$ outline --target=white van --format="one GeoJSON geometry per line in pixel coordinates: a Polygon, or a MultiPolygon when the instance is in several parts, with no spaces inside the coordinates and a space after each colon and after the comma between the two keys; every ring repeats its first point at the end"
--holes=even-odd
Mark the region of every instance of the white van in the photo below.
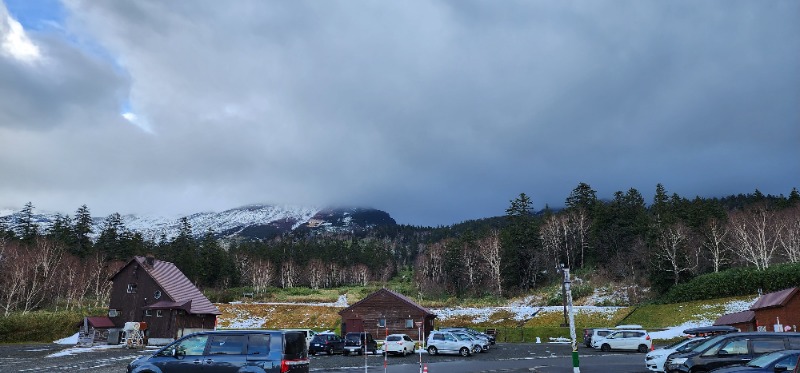
{"type": "Polygon", "coordinates": [[[317,333],[313,330],[309,329],[291,328],[289,329],[282,329],[280,330],[289,331],[299,331],[304,333],[306,341],[307,347],[311,347],[310,346],[311,341],[317,333]]]}

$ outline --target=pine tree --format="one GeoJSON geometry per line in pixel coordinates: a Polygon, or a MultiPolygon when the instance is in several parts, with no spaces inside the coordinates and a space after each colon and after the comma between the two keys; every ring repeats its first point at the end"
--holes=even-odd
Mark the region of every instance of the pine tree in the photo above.
{"type": "Polygon", "coordinates": [[[39,234],[39,227],[34,220],[33,212],[34,208],[32,202],[27,202],[24,206],[19,215],[17,222],[17,231],[20,232],[21,240],[27,244],[32,244],[39,234]]]}
{"type": "Polygon", "coordinates": [[[52,225],[48,230],[47,234],[49,238],[65,247],[69,248],[70,252],[73,248],[75,243],[75,239],[73,231],[71,218],[67,215],[57,214],[52,225]]]}
{"type": "Polygon", "coordinates": [[[502,236],[502,258],[501,271],[504,283],[502,288],[506,289],[515,288],[528,289],[537,282],[537,276],[541,269],[538,265],[537,257],[538,241],[538,229],[532,207],[532,201],[525,193],[521,193],[517,198],[511,201],[511,205],[506,211],[506,217],[509,224],[504,228],[502,236]]]}
{"type": "Polygon", "coordinates": [[[86,257],[93,249],[92,241],[90,236],[93,232],[93,220],[88,208],[84,203],[76,212],[74,220],[75,225],[73,229],[75,236],[76,246],[74,252],[77,255],[81,257],[86,257]]]}

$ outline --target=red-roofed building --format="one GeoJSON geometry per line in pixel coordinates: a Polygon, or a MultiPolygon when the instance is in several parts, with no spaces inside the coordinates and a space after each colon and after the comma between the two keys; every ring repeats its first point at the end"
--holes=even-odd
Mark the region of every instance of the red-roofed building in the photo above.
{"type": "Polygon", "coordinates": [[[732,326],[737,328],[743,332],[749,332],[756,331],[755,316],[754,311],[748,310],[744,311],[727,314],[721,316],[714,322],[713,326],[732,326]]]}
{"type": "Polygon", "coordinates": [[[749,309],[755,313],[755,320],[760,330],[770,331],[774,331],[774,325],[779,324],[790,327],[794,330],[800,325],[800,297],[798,297],[798,287],[788,288],[783,290],[762,295],[758,299],[749,309]]]}
{"type": "Polygon", "coordinates": [[[126,322],[146,322],[147,328],[146,334],[152,344],[165,340],[170,341],[195,331],[214,329],[217,315],[221,313],[191,282],[173,263],[159,260],[152,257],[143,257],[136,256],[109,279],[113,282],[108,316],[117,328],[122,328],[126,322]]]}
{"type": "Polygon", "coordinates": [[[408,297],[385,288],[383,288],[367,296],[363,299],[346,308],[339,312],[342,318],[341,330],[343,335],[349,332],[371,332],[376,339],[382,339],[385,334],[404,333],[415,339],[420,337],[417,323],[421,323],[424,339],[433,328],[436,315],[416,303],[408,297]]]}

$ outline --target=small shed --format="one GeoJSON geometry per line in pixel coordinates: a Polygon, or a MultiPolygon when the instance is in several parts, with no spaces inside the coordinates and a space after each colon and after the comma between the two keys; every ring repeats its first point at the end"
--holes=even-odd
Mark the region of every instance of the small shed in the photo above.
{"type": "Polygon", "coordinates": [[[737,328],[743,332],[747,332],[756,331],[755,317],[755,313],[750,310],[726,314],[721,316],[714,322],[713,326],[731,326],[737,328]]]}
{"type": "Polygon", "coordinates": [[[436,315],[407,297],[403,295],[385,288],[382,288],[339,312],[342,318],[341,330],[343,335],[349,332],[371,332],[376,339],[383,339],[384,335],[400,333],[406,334],[415,339],[425,339],[433,328],[436,315]]]}
{"type": "Polygon", "coordinates": [[[800,323],[800,297],[798,297],[798,288],[794,287],[762,295],[758,299],[749,309],[755,313],[755,321],[760,331],[786,331],[790,330],[795,331],[800,323]]]}
{"type": "Polygon", "coordinates": [[[79,323],[79,345],[83,345],[90,346],[96,343],[105,343],[109,342],[109,331],[116,328],[112,320],[105,316],[94,316],[92,317],[85,317],[83,321],[79,323]]]}

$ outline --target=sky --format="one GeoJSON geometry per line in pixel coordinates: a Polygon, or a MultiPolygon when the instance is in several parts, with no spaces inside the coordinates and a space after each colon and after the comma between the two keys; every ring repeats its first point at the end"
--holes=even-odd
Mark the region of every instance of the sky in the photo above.
{"type": "Polygon", "coordinates": [[[800,185],[800,2],[795,0],[619,1],[364,1],[178,0],[172,1],[0,0],[0,209],[18,209],[30,201],[38,209],[72,214],[84,203],[96,217],[119,213],[175,215],[228,209],[255,203],[374,208],[386,211],[400,223],[435,226],[500,215],[521,192],[531,197],[534,209],[563,206],[565,198],[581,182],[589,184],[601,199],[635,187],[650,203],[657,184],[684,197],[719,197],[742,193],[787,194],[800,185]]]}

